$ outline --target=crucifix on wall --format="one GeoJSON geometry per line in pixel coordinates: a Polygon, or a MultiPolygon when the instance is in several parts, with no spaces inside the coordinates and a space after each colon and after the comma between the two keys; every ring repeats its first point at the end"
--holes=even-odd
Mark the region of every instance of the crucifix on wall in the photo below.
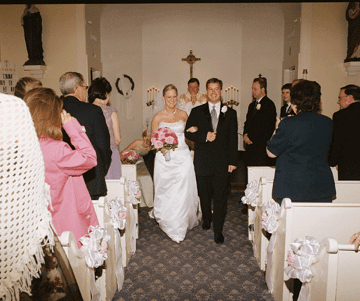
{"type": "Polygon", "coordinates": [[[182,58],[182,61],[186,61],[190,66],[190,78],[194,77],[193,76],[193,65],[196,61],[200,61],[202,59],[200,58],[196,58],[193,54],[191,49],[190,48],[190,52],[189,54],[186,58],[182,58]]]}

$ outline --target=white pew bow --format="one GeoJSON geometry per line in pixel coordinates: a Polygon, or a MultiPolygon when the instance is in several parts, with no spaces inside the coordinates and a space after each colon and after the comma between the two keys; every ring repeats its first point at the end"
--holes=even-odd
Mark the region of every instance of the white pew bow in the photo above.
{"type": "Polygon", "coordinates": [[[126,226],[126,222],[127,208],[123,205],[122,204],[122,200],[120,197],[116,197],[116,198],[110,201],[109,203],[109,207],[111,215],[111,223],[115,229],[118,229],[123,230],[126,226]]]}
{"type": "Polygon", "coordinates": [[[139,204],[140,202],[140,197],[141,195],[139,183],[138,181],[129,181],[131,180],[127,181],[128,193],[127,201],[135,205],[139,204]]]}
{"type": "Polygon", "coordinates": [[[244,204],[246,204],[256,207],[258,202],[258,182],[255,180],[247,184],[247,186],[245,192],[245,196],[242,197],[241,200],[244,204]]]}
{"type": "Polygon", "coordinates": [[[280,207],[278,203],[273,201],[268,201],[263,205],[262,209],[263,211],[262,216],[262,220],[261,225],[262,223],[262,228],[269,233],[274,234],[277,230],[279,225],[278,218],[278,214],[280,211],[280,207]]]}
{"type": "Polygon", "coordinates": [[[314,238],[310,236],[306,236],[304,239],[300,238],[296,238],[294,242],[290,244],[292,251],[289,252],[288,257],[288,262],[289,266],[285,268],[286,274],[291,278],[296,278],[300,280],[303,284],[299,296],[298,301],[304,301],[309,300],[310,292],[309,281],[315,276],[315,272],[312,264],[316,262],[320,247],[320,243],[317,242],[314,238]]]}
{"type": "Polygon", "coordinates": [[[114,240],[116,262],[115,265],[115,271],[117,282],[117,286],[119,292],[122,288],[124,280],[124,269],[122,263],[122,253],[120,233],[119,230],[123,230],[126,226],[126,221],[127,209],[122,203],[122,198],[117,197],[109,202],[109,208],[111,215],[111,224],[113,224],[115,241],[114,240]]]}
{"type": "Polygon", "coordinates": [[[107,241],[110,240],[110,236],[108,235],[106,230],[102,227],[98,226],[89,226],[89,233],[80,238],[80,242],[83,244],[83,248],[86,250],[85,261],[87,265],[90,278],[91,286],[90,284],[91,289],[92,301],[100,301],[100,292],[98,287],[95,281],[95,273],[94,269],[102,265],[107,257],[107,241]]]}

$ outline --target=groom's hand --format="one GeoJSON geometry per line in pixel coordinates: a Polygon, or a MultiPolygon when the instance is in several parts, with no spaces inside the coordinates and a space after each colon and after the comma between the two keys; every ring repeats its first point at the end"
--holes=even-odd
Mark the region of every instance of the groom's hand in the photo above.
{"type": "Polygon", "coordinates": [[[213,142],[216,138],[216,132],[208,132],[207,134],[206,141],[208,141],[213,142]]]}
{"type": "Polygon", "coordinates": [[[237,166],[229,165],[228,168],[228,172],[231,173],[237,168],[237,166]]]}

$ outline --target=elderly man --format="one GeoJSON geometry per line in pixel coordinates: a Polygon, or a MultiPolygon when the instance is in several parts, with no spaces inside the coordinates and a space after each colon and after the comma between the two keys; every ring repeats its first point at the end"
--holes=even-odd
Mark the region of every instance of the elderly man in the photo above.
{"type": "MultiPolygon", "coordinates": [[[[110,136],[103,113],[100,107],[92,104],[86,103],[87,91],[88,87],[84,78],[82,75],[76,72],[67,72],[60,77],[59,84],[60,90],[64,97],[63,102],[63,109],[65,110],[78,120],[80,124],[84,126],[87,134],[96,152],[97,158],[97,166],[86,172],[83,176],[92,199],[97,199],[101,196],[106,195],[107,191],[105,176],[111,162],[110,136]]],[[[69,136],[63,130],[63,140],[69,144],[73,148],[74,148],[71,144],[69,136]]]]}
{"type": "Polygon", "coordinates": [[[188,82],[188,92],[184,94],[183,94],[179,97],[178,108],[184,110],[189,116],[191,111],[194,107],[198,106],[207,102],[207,96],[199,92],[199,88],[200,84],[198,79],[196,78],[191,78],[188,82]]]}
{"type": "Polygon", "coordinates": [[[246,162],[247,166],[275,166],[275,159],[269,158],[266,152],[267,140],[269,140],[274,132],[276,119],[276,108],[272,100],[267,97],[267,79],[262,77],[260,78],[254,78],[252,86],[252,96],[254,100],[249,105],[244,126],[244,133],[243,138],[246,145],[246,162]]]}
{"type": "Polygon", "coordinates": [[[329,157],[329,165],[338,167],[338,180],[360,180],[360,87],[355,85],[347,85],[340,89],[338,104],[340,105],[340,111],[333,113],[333,134],[329,157]]]}

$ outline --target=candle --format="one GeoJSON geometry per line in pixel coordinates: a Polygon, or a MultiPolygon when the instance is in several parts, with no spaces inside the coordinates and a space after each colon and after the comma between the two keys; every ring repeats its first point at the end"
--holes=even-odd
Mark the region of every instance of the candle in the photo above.
{"type": "Polygon", "coordinates": [[[147,89],[147,102],[149,102],[149,89],[147,89]]]}
{"type": "Polygon", "coordinates": [[[237,101],[236,99],[238,105],[239,103],[239,89],[237,89],[237,101]]]}

